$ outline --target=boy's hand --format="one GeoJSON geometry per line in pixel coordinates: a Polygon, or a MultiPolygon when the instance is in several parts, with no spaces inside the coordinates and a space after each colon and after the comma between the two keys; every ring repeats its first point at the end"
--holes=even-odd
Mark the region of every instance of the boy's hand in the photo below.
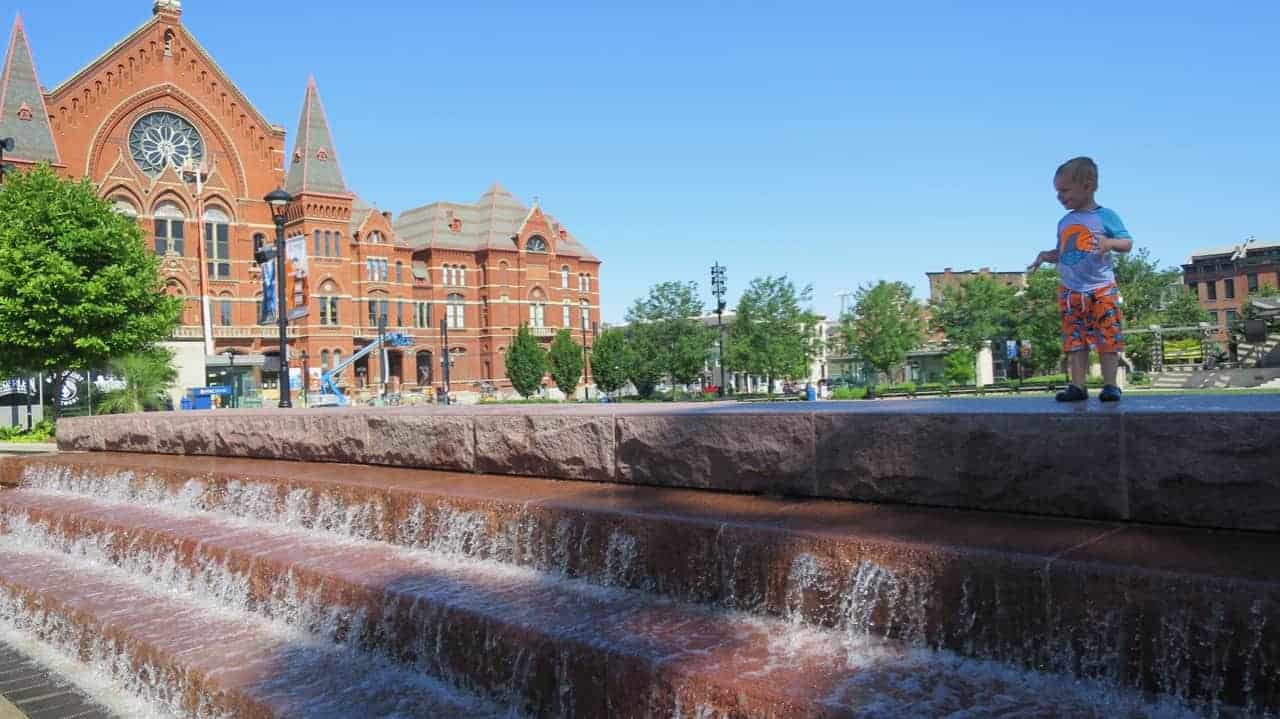
{"type": "Polygon", "coordinates": [[[1037,255],[1035,259],[1027,268],[1028,273],[1035,272],[1043,263],[1047,261],[1046,252],[1042,251],[1037,255]]]}

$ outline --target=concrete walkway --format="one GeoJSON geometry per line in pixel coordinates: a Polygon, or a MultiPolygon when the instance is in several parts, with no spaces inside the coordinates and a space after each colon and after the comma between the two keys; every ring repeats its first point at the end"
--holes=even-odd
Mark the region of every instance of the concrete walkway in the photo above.
{"type": "MultiPolygon", "coordinates": [[[[57,445],[53,442],[44,443],[0,442],[0,455],[9,454],[39,454],[57,452],[57,445]]],[[[3,719],[3,715],[0,715],[0,719],[3,719]]]]}

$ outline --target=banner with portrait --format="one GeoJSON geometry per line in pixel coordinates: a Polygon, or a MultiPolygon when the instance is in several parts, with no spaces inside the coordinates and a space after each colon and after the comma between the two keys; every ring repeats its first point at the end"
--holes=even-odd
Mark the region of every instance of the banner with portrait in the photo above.
{"type": "Polygon", "coordinates": [[[271,324],[277,321],[276,309],[278,297],[278,292],[276,282],[276,265],[274,248],[269,252],[260,252],[258,260],[262,283],[262,299],[259,310],[258,324],[262,325],[271,324]]]}
{"type": "Polygon", "coordinates": [[[289,239],[286,244],[286,262],[287,318],[291,321],[306,317],[309,313],[309,271],[306,240],[306,236],[298,236],[289,239]]]}

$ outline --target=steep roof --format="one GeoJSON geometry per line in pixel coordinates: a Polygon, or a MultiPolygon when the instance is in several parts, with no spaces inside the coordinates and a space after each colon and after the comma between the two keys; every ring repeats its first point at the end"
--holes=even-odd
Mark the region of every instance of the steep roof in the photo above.
{"type": "Polygon", "coordinates": [[[36,162],[43,161],[59,163],[59,156],[49,121],[49,116],[41,89],[22,20],[20,14],[15,20],[2,74],[0,74],[0,137],[12,137],[16,143],[10,157],[36,162]]]}
{"type": "Polygon", "coordinates": [[[320,98],[314,77],[309,79],[305,95],[291,163],[286,180],[286,190],[295,195],[304,192],[343,194],[347,192],[329,125],[320,98]]]}
{"type": "MultiPolygon", "coordinates": [[[[438,201],[403,212],[396,219],[394,227],[400,239],[416,249],[454,249],[468,251],[479,251],[489,249],[516,250],[512,238],[520,229],[532,211],[496,182],[474,203],[438,201]],[[456,219],[462,222],[461,230],[455,233],[451,228],[451,222],[456,219]]],[[[557,256],[577,256],[592,260],[597,260],[579,241],[567,235],[565,239],[556,239],[557,256]]]]}

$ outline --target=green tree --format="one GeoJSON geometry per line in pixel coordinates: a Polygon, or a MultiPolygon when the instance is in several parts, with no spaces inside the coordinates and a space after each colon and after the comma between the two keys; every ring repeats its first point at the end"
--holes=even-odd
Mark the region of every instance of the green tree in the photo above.
{"type": "MultiPolygon", "coordinates": [[[[1272,285],[1260,284],[1257,290],[1249,293],[1248,299],[1251,300],[1257,298],[1271,298],[1280,297],[1280,289],[1272,285]]],[[[1250,301],[1246,301],[1242,308],[1240,319],[1246,320],[1259,318],[1259,312],[1250,301]]],[[[1239,333],[1243,333],[1243,327],[1233,327],[1229,328],[1234,332],[1239,333]]]]}
{"type": "Polygon", "coordinates": [[[547,355],[540,347],[529,331],[527,324],[522,324],[518,330],[516,338],[508,348],[505,359],[506,372],[515,390],[523,397],[528,398],[539,390],[548,365],[547,355]]]}
{"type": "Polygon", "coordinates": [[[172,336],[181,312],[180,300],[165,295],[160,283],[158,259],[145,247],[139,223],[114,211],[88,181],[63,180],[47,164],[26,172],[8,174],[0,192],[0,376],[27,371],[53,372],[56,396],[69,374],[105,367],[111,359],[142,351],[172,336]]]}
{"type": "Polygon", "coordinates": [[[774,379],[808,376],[808,365],[819,349],[819,340],[813,332],[820,318],[804,305],[812,302],[812,286],[798,289],[785,275],[754,278],[742,295],[736,309],[734,321],[728,332],[726,353],[729,366],[752,374],[766,376],[770,393],[774,379]]]}
{"type": "Polygon", "coordinates": [[[962,347],[945,354],[943,378],[950,384],[965,385],[973,383],[975,379],[976,357],[972,349],[967,347],[962,347]]]}
{"type": "Polygon", "coordinates": [[[575,393],[583,372],[583,351],[581,345],[573,342],[570,329],[562,329],[556,335],[551,345],[548,357],[551,378],[567,399],[574,397],[575,393]]]}
{"type": "Polygon", "coordinates": [[[661,339],[655,327],[647,324],[629,326],[626,332],[626,342],[623,361],[627,378],[635,388],[640,397],[646,399],[652,397],[664,371],[663,364],[661,339]]]}
{"type": "Polygon", "coordinates": [[[669,376],[672,385],[697,381],[701,374],[714,336],[699,320],[703,307],[695,282],[663,282],[652,287],[647,297],[637,299],[627,313],[626,318],[629,324],[628,338],[632,348],[632,382],[644,397],[642,386],[656,380],[652,370],[669,376]]]}
{"type": "Polygon", "coordinates": [[[1029,274],[1026,288],[1021,297],[1023,306],[1018,323],[1018,339],[1031,342],[1030,366],[1041,372],[1054,372],[1060,365],[1062,356],[1061,317],[1058,301],[1059,274],[1055,269],[1043,268],[1029,274]]]}
{"type": "Polygon", "coordinates": [[[164,405],[164,394],[176,383],[177,371],[173,365],[174,353],[167,348],[158,346],[114,360],[109,365],[113,374],[125,382],[124,388],[106,393],[98,402],[98,411],[109,414],[130,413],[159,409],[164,405]]]}
{"type": "Polygon", "coordinates": [[[905,361],[907,353],[919,347],[924,342],[926,325],[920,303],[912,297],[912,288],[904,282],[887,282],[882,280],[873,284],[864,285],[856,292],[854,310],[842,318],[841,329],[847,348],[880,373],[888,374],[905,361]]]}
{"type": "Polygon", "coordinates": [[[978,352],[989,342],[1014,338],[1020,305],[1017,289],[986,276],[978,276],[959,285],[944,288],[941,299],[933,304],[933,319],[936,327],[944,333],[951,344],[978,352]]]}
{"type": "Polygon", "coordinates": [[[627,383],[628,362],[625,332],[618,329],[609,329],[600,334],[591,350],[591,362],[592,372],[597,386],[607,393],[616,392],[627,383]]]}

